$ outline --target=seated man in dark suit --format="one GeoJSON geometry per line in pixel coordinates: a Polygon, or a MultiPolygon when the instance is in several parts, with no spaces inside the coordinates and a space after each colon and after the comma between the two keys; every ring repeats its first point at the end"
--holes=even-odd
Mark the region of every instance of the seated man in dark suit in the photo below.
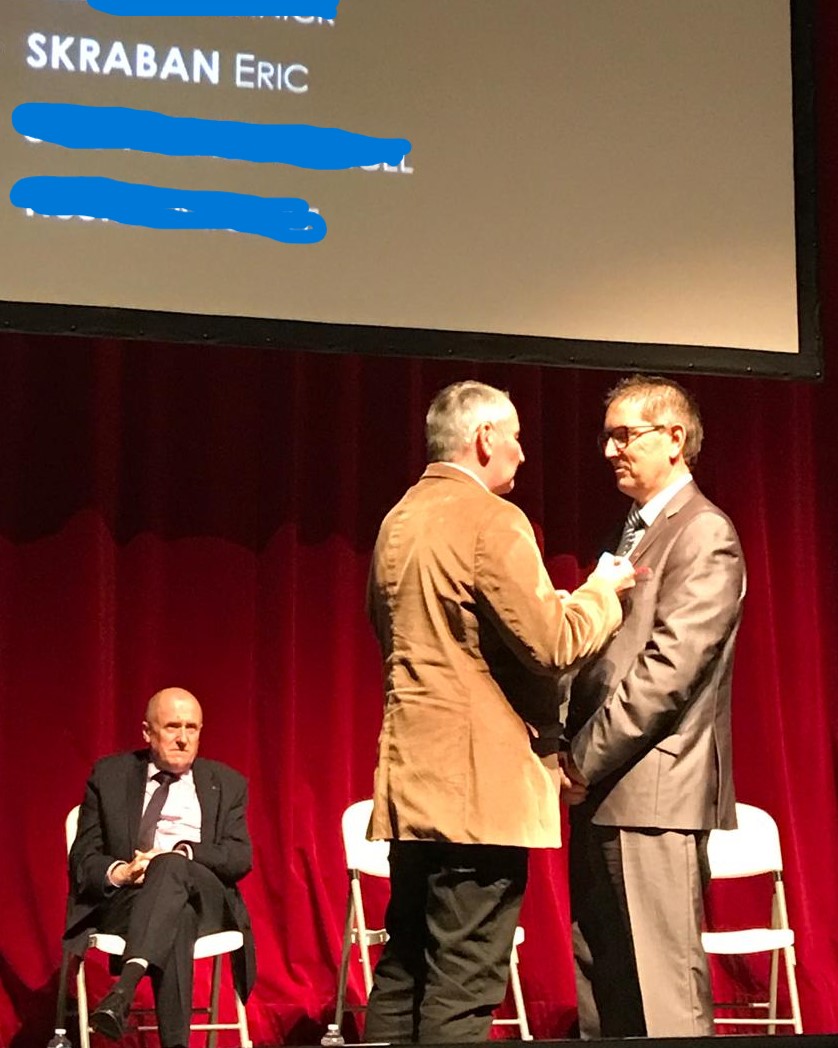
{"type": "Polygon", "coordinates": [[[65,941],[70,952],[82,952],[90,930],[120,934],[127,939],[120,979],[91,1015],[91,1026],[113,1040],[122,1037],[125,1019],[139,981],[148,971],[154,991],[161,1045],[166,1048],[188,1044],[191,1008],[194,940],[200,935],[234,928],[244,933],[244,947],[233,956],[234,977],[239,994],[246,999],[255,978],[255,959],[248,915],[236,884],[251,869],[252,853],[246,822],[247,784],[243,776],[222,763],[197,757],[202,721],[201,706],[192,694],[180,688],[166,688],[151,697],[142,727],[147,749],[99,759],[89,779],[80,813],[77,836],[69,856],[70,896],[65,941]]]}

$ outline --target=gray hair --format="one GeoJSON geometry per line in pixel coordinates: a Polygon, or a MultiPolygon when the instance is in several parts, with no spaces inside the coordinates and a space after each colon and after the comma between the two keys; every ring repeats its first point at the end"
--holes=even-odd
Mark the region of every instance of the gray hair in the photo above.
{"type": "Polygon", "coordinates": [[[693,396],[675,380],[656,375],[635,374],[618,382],[607,394],[605,400],[606,411],[614,402],[626,399],[637,400],[641,406],[641,415],[650,422],[661,423],[666,419],[683,425],[685,430],[685,442],[683,452],[685,462],[691,467],[697,462],[703,439],[703,427],[697,402],[693,396]]]}
{"type": "Polygon", "coordinates": [[[474,380],[467,380],[447,386],[434,397],[426,417],[426,441],[429,462],[450,461],[467,448],[473,441],[478,427],[485,422],[494,422],[506,417],[513,411],[513,405],[506,393],[493,387],[474,380]]]}

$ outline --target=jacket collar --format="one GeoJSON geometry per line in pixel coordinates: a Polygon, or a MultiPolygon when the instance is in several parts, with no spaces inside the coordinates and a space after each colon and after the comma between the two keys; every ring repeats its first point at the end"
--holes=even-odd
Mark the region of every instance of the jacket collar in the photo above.
{"type": "Polygon", "coordinates": [[[434,462],[427,465],[420,479],[430,478],[454,480],[476,486],[489,493],[485,485],[473,474],[469,471],[451,464],[443,462],[434,462]]]}
{"type": "Polygon", "coordinates": [[[700,494],[696,482],[692,481],[675,494],[658,515],[652,525],[647,528],[641,540],[630,556],[630,560],[634,563],[646,552],[663,533],[669,520],[676,515],[695,497],[700,494]]]}
{"type": "Polygon", "coordinates": [[[132,852],[137,846],[137,839],[144,801],[147,781],[147,769],[150,756],[150,750],[134,751],[135,760],[126,784],[127,793],[126,800],[126,809],[128,816],[129,842],[132,852]]]}
{"type": "Polygon", "coordinates": [[[201,828],[201,836],[202,842],[212,842],[214,838],[214,833],[220,799],[220,790],[211,764],[197,757],[192,766],[193,778],[202,813],[201,828]]]}

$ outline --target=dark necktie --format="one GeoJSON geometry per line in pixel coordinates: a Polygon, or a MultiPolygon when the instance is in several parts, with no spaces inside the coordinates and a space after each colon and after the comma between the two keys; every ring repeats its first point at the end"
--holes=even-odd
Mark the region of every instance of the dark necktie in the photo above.
{"type": "Polygon", "coordinates": [[[180,777],[176,774],[164,771],[159,771],[151,778],[160,784],[152,795],[142,816],[138,833],[137,849],[141,851],[149,851],[153,846],[157,825],[168,795],[170,785],[180,777]]]}
{"type": "Polygon", "coordinates": [[[644,531],[646,526],[641,516],[637,506],[632,506],[627,518],[618,547],[616,551],[616,556],[623,556],[629,553],[634,547],[636,538],[644,531]]]}

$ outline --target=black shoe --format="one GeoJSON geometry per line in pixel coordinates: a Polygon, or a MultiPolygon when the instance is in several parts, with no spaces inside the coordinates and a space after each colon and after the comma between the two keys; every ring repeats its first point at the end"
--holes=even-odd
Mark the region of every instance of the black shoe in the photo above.
{"type": "Polygon", "coordinates": [[[117,983],[100,1003],[90,1016],[90,1023],[93,1029],[112,1040],[118,1040],[123,1038],[125,1023],[131,1004],[131,998],[117,983]]]}

